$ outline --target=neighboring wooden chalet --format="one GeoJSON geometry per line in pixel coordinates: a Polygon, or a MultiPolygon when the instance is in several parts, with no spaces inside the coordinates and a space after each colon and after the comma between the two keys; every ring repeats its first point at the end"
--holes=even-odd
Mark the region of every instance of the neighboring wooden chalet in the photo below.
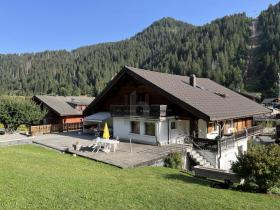
{"type": "MultiPolygon", "coordinates": [[[[108,85],[103,91],[84,111],[84,116],[90,116],[93,120],[97,113],[109,113],[111,117],[111,127],[113,131],[113,136],[122,139],[127,139],[132,138],[133,142],[159,145],[177,143],[181,138],[190,137],[198,139],[205,139],[213,142],[217,138],[222,138],[237,132],[241,132],[252,127],[252,120],[254,115],[258,115],[269,113],[269,110],[247,98],[206,78],[196,78],[194,74],[191,77],[167,74],[130,67],[124,67],[119,73],[108,85]]],[[[234,152],[247,150],[247,140],[241,145],[235,146],[234,152]]],[[[228,162],[225,158],[219,162],[223,161],[228,162]]]]}
{"type": "Polygon", "coordinates": [[[243,91],[239,91],[238,93],[256,102],[260,103],[261,101],[261,93],[251,92],[243,91]]]}
{"type": "Polygon", "coordinates": [[[280,105],[279,98],[266,98],[260,103],[267,107],[278,108],[280,107],[280,105]]]}
{"type": "Polygon", "coordinates": [[[41,106],[41,108],[47,110],[47,113],[43,121],[44,124],[58,124],[75,123],[79,123],[83,121],[83,112],[86,107],[93,101],[93,98],[89,97],[81,96],[66,96],[68,97],[60,96],[37,95],[32,98],[37,104],[41,106]]]}

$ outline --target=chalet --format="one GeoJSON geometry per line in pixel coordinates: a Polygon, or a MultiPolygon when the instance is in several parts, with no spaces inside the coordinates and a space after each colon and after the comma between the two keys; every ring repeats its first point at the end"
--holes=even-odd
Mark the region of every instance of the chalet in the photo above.
{"type": "Polygon", "coordinates": [[[197,78],[194,74],[189,77],[169,74],[135,68],[126,66],[111,80],[106,88],[101,93],[84,111],[84,115],[96,122],[109,121],[113,137],[126,140],[131,138],[133,142],[158,145],[182,143],[187,141],[193,145],[201,155],[203,159],[214,167],[227,169],[230,168],[230,161],[234,161],[237,154],[247,150],[247,141],[249,136],[258,132],[261,128],[253,126],[253,116],[269,113],[269,110],[249,99],[206,78],[197,78]]]}
{"type": "Polygon", "coordinates": [[[83,118],[83,112],[86,107],[93,101],[93,98],[89,97],[81,96],[66,96],[68,97],[60,96],[35,95],[32,99],[34,102],[41,106],[41,108],[47,110],[47,113],[43,120],[44,125],[45,124],[56,124],[77,123],[82,122],[83,118]]]}
{"type": "Polygon", "coordinates": [[[238,93],[258,103],[262,102],[261,101],[261,93],[250,92],[244,91],[239,91],[238,93]]]}
{"type": "Polygon", "coordinates": [[[260,103],[267,107],[275,108],[279,108],[280,104],[279,106],[279,98],[266,98],[260,103]]]}

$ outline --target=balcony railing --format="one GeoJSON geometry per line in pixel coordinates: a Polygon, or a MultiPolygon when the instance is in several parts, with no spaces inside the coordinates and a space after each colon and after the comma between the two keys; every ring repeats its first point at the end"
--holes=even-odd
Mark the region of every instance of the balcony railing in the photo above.
{"type": "Polygon", "coordinates": [[[167,109],[167,105],[112,105],[110,108],[111,115],[114,116],[130,116],[149,117],[163,117],[171,115],[171,110],[169,110],[167,109]]]}
{"type": "Polygon", "coordinates": [[[230,136],[227,136],[217,140],[204,138],[193,138],[194,145],[196,148],[196,146],[200,148],[198,149],[206,150],[212,152],[217,152],[220,148],[222,151],[234,147],[236,141],[252,136],[256,135],[261,134],[263,130],[263,126],[261,125],[257,125],[259,126],[254,126],[250,128],[239,131],[235,133],[230,136]]]}
{"type": "Polygon", "coordinates": [[[197,149],[202,150],[206,150],[212,152],[217,152],[218,150],[218,145],[217,140],[212,139],[200,138],[194,138],[193,141],[193,146],[197,149]]]}
{"type": "Polygon", "coordinates": [[[220,147],[222,150],[234,147],[234,142],[245,138],[248,137],[260,134],[263,132],[263,127],[262,125],[258,125],[256,126],[250,127],[250,128],[239,131],[235,133],[230,136],[220,139],[220,147]]]}

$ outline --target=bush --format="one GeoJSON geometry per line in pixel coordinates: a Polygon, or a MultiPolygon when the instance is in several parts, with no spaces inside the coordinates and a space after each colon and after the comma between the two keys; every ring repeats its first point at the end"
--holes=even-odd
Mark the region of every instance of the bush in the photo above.
{"type": "Polygon", "coordinates": [[[272,194],[280,195],[280,187],[277,187],[275,186],[271,188],[267,191],[272,194]]]}
{"type": "Polygon", "coordinates": [[[166,167],[180,169],[182,166],[182,157],[181,153],[177,152],[173,152],[169,154],[168,155],[164,161],[164,164],[166,167]]]}
{"type": "Polygon", "coordinates": [[[260,192],[267,192],[271,189],[273,189],[279,185],[280,181],[280,146],[275,144],[276,145],[271,145],[267,146],[263,145],[255,145],[250,148],[247,153],[241,155],[237,157],[237,161],[232,164],[232,169],[235,173],[239,174],[239,176],[245,180],[244,184],[243,189],[260,192]]]}
{"type": "Polygon", "coordinates": [[[273,126],[273,122],[271,121],[263,121],[262,124],[264,128],[272,128],[273,126]]]}

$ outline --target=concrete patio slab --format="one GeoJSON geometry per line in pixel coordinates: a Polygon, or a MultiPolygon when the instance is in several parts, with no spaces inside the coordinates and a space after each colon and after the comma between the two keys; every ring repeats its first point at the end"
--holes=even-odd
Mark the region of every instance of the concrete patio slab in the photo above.
{"type": "Polygon", "coordinates": [[[33,141],[34,137],[29,137],[25,135],[18,133],[14,133],[16,134],[10,134],[0,135],[0,147],[15,145],[24,144],[32,143],[32,139],[33,141]]]}
{"type": "Polygon", "coordinates": [[[96,153],[89,151],[74,151],[72,145],[78,141],[85,147],[93,143],[94,143],[93,136],[85,135],[79,135],[76,133],[68,133],[66,134],[50,134],[39,136],[34,139],[33,143],[39,144],[50,148],[58,150],[62,152],[68,152],[74,154],[94,160],[102,162],[122,168],[130,168],[147,165],[161,165],[163,160],[170,152],[175,151],[186,151],[191,149],[188,145],[175,145],[157,146],[140,144],[132,143],[131,145],[127,142],[119,142],[118,148],[116,152],[105,153],[101,151],[96,153]]]}

